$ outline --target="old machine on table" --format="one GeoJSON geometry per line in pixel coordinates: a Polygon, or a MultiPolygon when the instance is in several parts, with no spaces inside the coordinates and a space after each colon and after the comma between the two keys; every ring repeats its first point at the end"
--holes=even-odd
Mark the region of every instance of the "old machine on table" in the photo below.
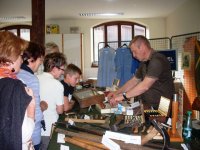
{"type": "MultiPolygon", "coordinates": [[[[147,116],[144,115],[149,113],[149,111],[143,109],[142,103],[136,102],[131,104],[126,102],[126,106],[120,114],[118,108],[112,112],[106,113],[102,113],[96,109],[96,105],[105,106],[105,95],[101,92],[90,88],[75,92],[73,96],[75,97],[80,105],[81,110],[78,112],[65,113],[65,121],[58,122],[55,131],[59,133],[65,134],[65,141],[72,144],[85,149],[99,150],[108,149],[122,149],[131,150],[135,148],[138,149],[169,149],[170,143],[170,139],[168,134],[165,128],[159,123],[163,121],[160,117],[167,117],[162,113],[169,110],[161,105],[158,112],[160,113],[159,117],[154,117],[151,114],[147,116]],[[155,144],[150,142],[159,132],[163,140],[155,144]],[[148,128],[144,128],[146,125],[145,121],[145,117],[149,117],[150,122],[152,126],[151,130],[147,133],[148,128]],[[134,131],[135,128],[139,129],[139,131],[136,135],[134,131]]],[[[162,98],[161,103],[164,101],[165,102],[166,98],[162,98]]],[[[165,104],[169,107],[168,101],[165,104]]]]}

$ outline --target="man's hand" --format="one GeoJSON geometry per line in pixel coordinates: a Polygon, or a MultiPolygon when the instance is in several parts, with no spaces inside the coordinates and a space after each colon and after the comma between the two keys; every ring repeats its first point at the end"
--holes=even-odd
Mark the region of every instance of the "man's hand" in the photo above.
{"type": "Polygon", "coordinates": [[[112,97],[109,101],[109,102],[111,106],[115,106],[120,102],[124,99],[123,98],[122,94],[119,94],[119,95],[112,97]]]}
{"type": "Polygon", "coordinates": [[[107,96],[108,100],[112,99],[116,97],[116,93],[114,92],[109,92],[107,96]]]}

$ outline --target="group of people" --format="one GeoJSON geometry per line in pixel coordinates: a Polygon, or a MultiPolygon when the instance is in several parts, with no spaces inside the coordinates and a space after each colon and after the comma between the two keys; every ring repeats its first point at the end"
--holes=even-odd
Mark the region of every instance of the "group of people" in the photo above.
{"type": "MultiPolygon", "coordinates": [[[[82,73],[80,69],[76,65],[72,64],[67,65],[65,54],[60,53],[58,47],[49,43],[46,48],[36,43],[26,41],[16,36],[12,33],[7,31],[2,31],[0,34],[0,149],[13,150],[25,150],[33,144],[35,150],[43,149],[43,150],[47,149],[50,138],[51,129],[51,125],[58,120],[59,114],[61,114],[65,111],[70,111],[73,107],[75,102],[72,99],[72,95],[75,87],[79,80],[82,73]],[[39,69],[43,70],[42,73],[38,73],[39,69]],[[60,80],[62,75],[64,75],[64,79],[60,80]]],[[[174,87],[170,64],[166,57],[152,49],[148,40],[144,36],[138,35],[131,41],[129,46],[134,57],[140,61],[141,63],[134,76],[121,87],[117,91],[109,93],[108,98],[111,105],[116,105],[124,99],[127,99],[133,97],[142,102],[145,109],[153,108],[158,109],[160,98],[162,96],[172,99],[174,92],[174,87]]]]}
{"type": "Polygon", "coordinates": [[[45,47],[33,42],[26,41],[8,31],[2,31],[0,34],[0,116],[0,149],[13,150],[22,150],[31,149],[40,150],[38,149],[46,150],[50,139],[51,125],[57,121],[59,115],[66,111],[73,109],[74,101],[70,99],[75,87],[79,80],[82,73],[80,69],[76,65],[72,64],[67,65],[65,54],[59,52],[59,48],[53,43],[48,43],[45,47]],[[64,75],[64,79],[60,81],[62,75],[64,75]],[[44,70],[39,72],[39,69],[44,70]]]}

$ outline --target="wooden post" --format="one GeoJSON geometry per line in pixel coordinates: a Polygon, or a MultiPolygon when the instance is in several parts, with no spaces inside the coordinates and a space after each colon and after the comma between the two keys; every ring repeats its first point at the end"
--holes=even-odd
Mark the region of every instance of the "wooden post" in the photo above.
{"type": "Polygon", "coordinates": [[[31,38],[31,41],[35,42],[39,44],[44,45],[45,43],[45,0],[32,0],[32,23],[31,36],[30,34],[31,38]]]}
{"type": "Polygon", "coordinates": [[[176,128],[176,124],[178,120],[178,101],[177,94],[174,94],[174,96],[172,104],[172,129],[168,131],[168,133],[170,137],[170,141],[173,142],[183,142],[183,140],[181,136],[181,134],[180,136],[176,128]]]}

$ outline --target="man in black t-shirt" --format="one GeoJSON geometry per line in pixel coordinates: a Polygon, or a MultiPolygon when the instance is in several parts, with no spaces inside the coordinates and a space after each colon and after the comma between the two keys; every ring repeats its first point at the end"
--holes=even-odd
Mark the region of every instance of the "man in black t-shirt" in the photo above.
{"type": "Polygon", "coordinates": [[[127,82],[126,84],[116,91],[109,94],[108,97],[110,99],[110,103],[111,105],[115,105],[121,101],[126,98],[136,97],[140,99],[143,103],[145,109],[150,109],[152,106],[154,109],[158,109],[161,95],[162,96],[172,99],[173,97],[174,91],[174,87],[170,63],[167,58],[163,55],[154,51],[151,47],[149,41],[144,36],[138,35],[130,42],[130,48],[132,52],[133,56],[141,62],[139,67],[134,77],[127,82]]]}

